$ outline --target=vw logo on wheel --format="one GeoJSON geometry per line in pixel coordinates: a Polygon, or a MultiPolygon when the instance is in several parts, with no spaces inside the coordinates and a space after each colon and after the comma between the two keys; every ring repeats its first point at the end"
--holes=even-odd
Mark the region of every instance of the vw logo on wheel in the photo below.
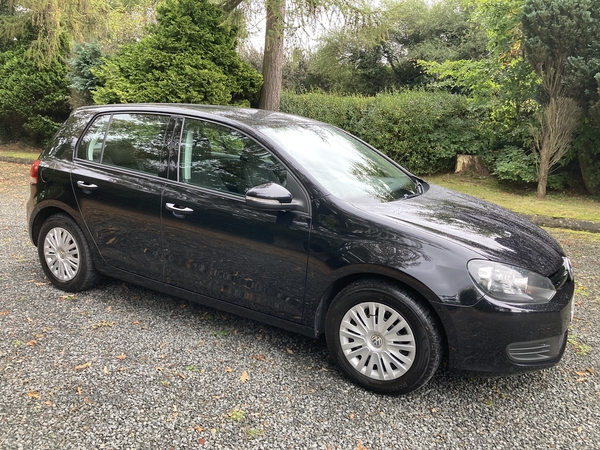
{"type": "Polygon", "coordinates": [[[384,341],[382,336],[378,334],[373,334],[371,337],[371,343],[373,347],[379,348],[383,346],[384,341]]]}

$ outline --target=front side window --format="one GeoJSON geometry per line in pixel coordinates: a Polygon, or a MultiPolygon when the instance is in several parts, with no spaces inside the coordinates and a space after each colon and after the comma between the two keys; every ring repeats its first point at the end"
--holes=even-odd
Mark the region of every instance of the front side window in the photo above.
{"type": "Polygon", "coordinates": [[[165,115],[120,113],[119,114],[99,116],[86,132],[80,143],[77,154],[78,158],[147,173],[157,176],[159,170],[161,154],[165,141],[166,132],[170,117],[165,115]]]}
{"type": "Polygon", "coordinates": [[[239,195],[245,195],[246,191],[252,187],[271,182],[285,186],[287,175],[286,170],[272,154],[252,139],[236,130],[223,126],[195,119],[185,119],[181,141],[179,168],[179,181],[207,188],[239,195]]]}

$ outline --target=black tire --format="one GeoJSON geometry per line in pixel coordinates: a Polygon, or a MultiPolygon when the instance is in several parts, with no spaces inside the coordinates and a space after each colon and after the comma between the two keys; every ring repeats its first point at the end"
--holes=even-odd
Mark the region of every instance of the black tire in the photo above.
{"type": "Polygon", "coordinates": [[[101,277],[94,267],[91,252],[88,244],[80,228],[71,218],[64,214],[56,214],[51,216],[43,223],[38,236],[38,254],[43,270],[54,286],[68,292],[79,292],[90,288],[97,284],[101,277]]]}
{"type": "Polygon", "coordinates": [[[421,387],[429,381],[439,366],[443,355],[442,338],[438,322],[430,310],[397,285],[383,280],[362,280],[350,284],[337,294],[328,311],[326,318],[326,339],[331,355],[344,374],[351,380],[363,387],[374,392],[399,395],[408,393],[421,387]]]}

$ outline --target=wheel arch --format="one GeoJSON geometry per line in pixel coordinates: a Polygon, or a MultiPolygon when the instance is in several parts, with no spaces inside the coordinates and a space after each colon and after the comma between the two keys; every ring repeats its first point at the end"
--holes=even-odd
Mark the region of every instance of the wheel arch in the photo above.
{"type": "Polygon", "coordinates": [[[442,335],[442,340],[445,354],[447,354],[448,338],[448,333],[444,324],[438,312],[431,304],[435,302],[437,297],[427,286],[410,276],[401,272],[386,268],[378,268],[374,270],[356,272],[342,276],[331,283],[322,296],[315,317],[315,335],[318,337],[324,335],[325,331],[325,323],[328,310],[337,294],[347,286],[357,281],[367,280],[377,280],[392,283],[404,290],[417,301],[428,309],[439,325],[439,329],[442,335]]]}
{"type": "Polygon", "coordinates": [[[30,235],[33,243],[37,248],[39,233],[44,222],[53,215],[58,214],[63,214],[71,218],[82,229],[85,235],[85,228],[76,217],[75,211],[71,211],[62,207],[57,206],[53,204],[40,208],[38,206],[38,211],[32,219],[30,226],[30,235]]]}

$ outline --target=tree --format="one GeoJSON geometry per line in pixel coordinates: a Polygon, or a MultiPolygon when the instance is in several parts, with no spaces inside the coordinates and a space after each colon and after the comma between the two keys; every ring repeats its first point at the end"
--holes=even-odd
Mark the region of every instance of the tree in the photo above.
{"type": "MultiPolygon", "coordinates": [[[[18,40],[13,40],[0,46],[4,50],[0,52],[0,135],[5,138],[27,138],[40,143],[50,138],[69,114],[69,93],[66,79],[67,69],[61,57],[56,57],[50,61],[42,71],[36,62],[27,56],[30,45],[36,34],[31,28],[29,34],[21,34],[18,40]]],[[[63,43],[61,51],[62,56],[66,55],[66,47],[63,43]]]]}
{"type": "Polygon", "coordinates": [[[526,0],[523,16],[524,46],[526,57],[541,79],[541,103],[543,108],[539,128],[534,135],[539,158],[538,197],[545,197],[548,174],[570,148],[574,131],[580,123],[579,119],[582,110],[569,94],[582,98],[580,94],[570,89],[566,82],[569,69],[567,62],[574,59],[579,61],[589,53],[590,42],[598,39],[597,34],[600,29],[597,24],[598,17],[594,17],[591,12],[593,2],[589,0],[526,0]]]}
{"type": "MultiPolygon", "coordinates": [[[[360,26],[363,19],[367,20],[372,10],[360,0],[290,0],[264,0],[264,7],[266,14],[265,40],[263,62],[262,66],[264,82],[262,87],[260,105],[265,109],[278,110],[280,98],[284,60],[284,41],[286,37],[286,29],[290,24],[295,23],[300,27],[304,26],[309,19],[317,17],[321,14],[335,10],[341,14],[352,18],[355,26],[360,26]]],[[[220,5],[228,16],[234,14],[247,3],[251,4],[252,0],[221,0],[220,5]]]]}
{"type": "Polygon", "coordinates": [[[313,59],[312,67],[322,84],[337,92],[371,95],[389,89],[419,86],[427,83],[423,67],[418,64],[418,60],[435,61],[439,63],[461,59],[481,59],[486,52],[484,34],[470,19],[471,11],[463,2],[456,0],[446,0],[430,5],[423,0],[408,0],[400,2],[388,2],[383,4],[371,26],[358,29],[341,29],[328,34],[313,59]]]}
{"type": "Polygon", "coordinates": [[[285,0],[266,0],[265,3],[267,18],[266,19],[266,27],[265,50],[263,62],[263,79],[264,83],[262,87],[259,104],[259,109],[273,110],[277,111],[279,107],[281,92],[284,55],[284,29],[286,6],[285,0]]]}
{"type": "Polygon", "coordinates": [[[99,85],[93,93],[94,102],[101,103],[158,102],[179,102],[225,104],[248,104],[256,99],[261,85],[261,76],[241,60],[236,52],[236,30],[223,24],[221,10],[207,0],[167,0],[157,11],[157,24],[149,29],[149,35],[136,44],[122,46],[115,55],[104,59],[104,65],[91,71],[99,78],[99,85]]]}
{"type": "Polygon", "coordinates": [[[11,39],[16,36],[29,33],[34,30],[34,39],[30,41],[28,53],[37,63],[43,66],[49,66],[57,56],[65,56],[62,52],[65,45],[69,48],[73,41],[82,41],[87,34],[102,27],[105,22],[110,7],[106,0],[25,0],[19,1],[9,0],[3,2],[3,8],[13,12],[18,9],[18,14],[12,14],[11,20],[4,20],[0,35],[11,39]]]}

